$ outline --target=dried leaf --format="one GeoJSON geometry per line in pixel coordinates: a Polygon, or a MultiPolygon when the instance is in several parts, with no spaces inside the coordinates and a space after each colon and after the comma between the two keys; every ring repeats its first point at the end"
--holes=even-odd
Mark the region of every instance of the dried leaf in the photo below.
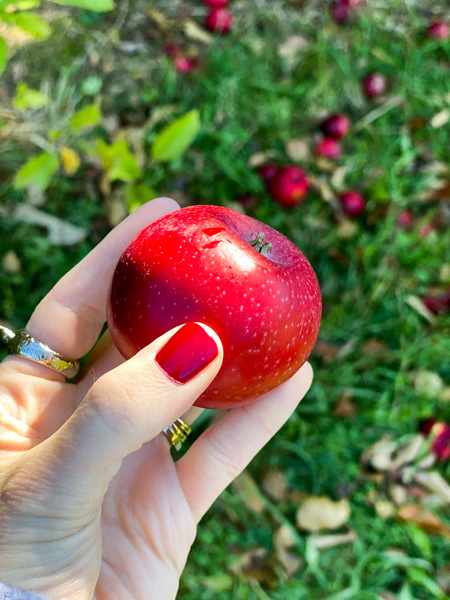
{"type": "Polygon", "coordinates": [[[234,562],[229,566],[229,570],[235,575],[239,575],[248,581],[255,580],[264,585],[270,588],[275,584],[268,556],[268,552],[267,548],[261,547],[257,547],[244,553],[234,562]]]}
{"type": "Polygon", "coordinates": [[[388,347],[383,341],[376,338],[372,338],[365,341],[362,346],[362,355],[377,358],[384,357],[388,351],[388,347]]]}
{"type": "Polygon", "coordinates": [[[191,39],[195,41],[207,44],[210,44],[213,38],[206,30],[198,25],[195,21],[189,19],[183,22],[183,29],[186,36],[191,39]]]}
{"type": "Polygon", "coordinates": [[[387,500],[380,500],[375,503],[374,508],[378,515],[384,519],[391,518],[395,513],[395,507],[393,503],[387,500]]]}
{"type": "Polygon", "coordinates": [[[322,359],[325,363],[329,363],[333,361],[333,360],[337,355],[339,351],[339,347],[319,340],[314,347],[313,354],[318,357],[322,359]]]}
{"type": "Polygon", "coordinates": [[[272,162],[276,156],[276,153],[273,151],[267,151],[265,152],[259,152],[254,154],[250,157],[248,161],[248,165],[253,168],[259,167],[267,162],[272,162]]]}
{"type": "Polygon", "coordinates": [[[299,555],[294,551],[291,550],[296,547],[296,539],[291,527],[283,523],[275,532],[273,541],[276,555],[283,569],[284,574],[287,579],[291,578],[294,574],[298,572],[302,566],[303,562],[299,555]]]}
{"type": "MultiPolygon", "coordinates": [[[[18,204],[12,216],[20,221],[44,227],[47,231],[47,237],[51,243],[62,246],[71,246],[80,243],[87,235],[87,230],[73,225],[52,215],[50,215],[28,204],[18,204]]],[[[6,212],[0,208],[0,214],[6,214],[6,212]]]]}
{"type": "Polygon", "coordinates": [[[330,548],[335,546],[353,542],[357,539],[357,534],[353,531],[349,531],[348,533],[327,535],[319,536],[314,536],[311,540],[311,544],[318,549],[330,548]]]}
{"type": "Polygon", "coordinates": [[[450,595],[450,564],[446,565],[437,572],[437,578],[436,580],[439,586],[445,594],[450,595]]]}
{"type": "Polygon", "coordinates": [[[298,62],[298,58],[301,53],[308,48],[309,44],[308,40],[304,36],[300,35],[293,35],[287,39],[279,46],[278,51],[278,55],[288,63],[292,67],[298,62]]]}
{"type": "Polygon", "coordinates": [[[418,296],[410,295],[405,298],[405,302],[419,314],[429,322],[433,325],[436,321],[436,317],[428,309],[423,302],[418,296]]]}
{"type": "Polygon", "coordinates": [[[265,506],[264,499],[255,481],[247,471],[243,471],[237,478],[235,478],[231,485],[234,492],[238,495],[241,502],[254,513],[261,514],[264,510],[265,506]]]}
{"type": "Polygon", "coordinates": [[[450,505],[450,486],[437,471],[429,471],[427,472],[419,472],[415,474],[414,481],[425,487],[428,491],[437,496],[443,505],[450,505]]]}
{"type": "Polygon", "coordinates": [[[338,417],[352,417],[357,413],[358,409],[357,405],[352,402],[353,394],[346,392],[339,397],[333,411],[333,416],[338,417]]]}
{"type": "Polygon", "coordinates": [[[276,470],[272,469],[265,476],[263,480],[263,488],[267,495],[278,502],[281,502],[285,500],[287,495],[288,489],[288,484],[286,476],[284,472],[280,470],[276,470]]]}
{"type": "Polygon", "coordinates": [[[290,159],[295,162],[307,160],[309,155],[309,145],[303,140],[295,139],[288,141],[285,145],[285,150],[290,159]]]}
{"type": "Polygon", "coordinates": [[[299,528],[309,531],[333,530],[340,527],[346,523],[350,517],[351,511],[349,500],[345,499],[336,502],[325,496],[317,497],[311,496],[301,504],[297,512],[296,521],[299,528]]]}
{"type": "Polygon", "coordinates": [[[353,238],[358,235],[359,231],[358,223],[349,219],[343,218],[338,224],[336,228],[336,233],[339,238],[344,240],[348,240],[353,238]]]}
{"type": "Polygon", "coordinates": [[[19,258],[13,250],[9,250],[3,255],[2,260],[2,266],[5,271],[9,273],[19,273],[21,269],[21,263],[19,258]]]}
{"type": "Polygon", "coordinates": [[[439,517],[429,510],[420,505],[408,504],[400,507],[397,513],[398,516],[401,521],[409,523],[414,523],[429,533],[439,534],[446,538],[450,538],[450,526],[442,522],[442,521],[439,517]]]}
{"type": "Polygon", "coordinates": [[[441,377],[436,373],[429,371],[421,370],[416,377],[414,384],[415,390],[418,395],[425,398],[433,399],[440,395],[444,387],[444,383],[441,377]]]}
{"type": "Polygon", "coordinates": [[[444,109],[436,114],[431,120],[431,126],[434,128],[439,128],[447,124],[450,119],[450,112],[448,109],[444,109]]]}
{"type": "Polygon", "coordinates": [[[146,13],[151,20],[163,31],[166,32],[171,30],[173,26],[173,21],[167,18],[164,13],[152,8],[147,8],[146,13]]]}
{"type": "Polygon", "coordinates": [[[384,436],[361,455],[362,464],[371,464],[377,471],[387,471],[391,468],[392,462],[392,455],[397,448],[397,445],[390,436],[384,436]]]}
{"type": "Polygon", "coordinates": [[[438,188],[433,190],[433,192],[429,198],[429,200],[434,201],[446,202],[450,201],[450,181],[448,181],[443,184],[445,185],[440,185],[438,188]]]}

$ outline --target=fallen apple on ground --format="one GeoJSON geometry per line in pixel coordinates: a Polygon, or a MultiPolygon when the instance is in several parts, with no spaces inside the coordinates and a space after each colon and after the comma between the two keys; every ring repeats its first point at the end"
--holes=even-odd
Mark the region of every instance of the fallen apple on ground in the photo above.
{"type": "Polygon", "coordinates": [[[111,283],[107,308],[107,319],[112,339],[123,356],[129,358],[158,337],[179,324],[195,321],[207,324],[217,332],[224,346],[224,361],[218,375],[195,404],[208,408],[227,408],[252,402],[261,394],[278,386],[300,368],[308,358],[317,339],[321,316],[321,296],[316,276],[310,264],[298,248],[279,232],[252,218],[227,208],[216,206],[191,206],[166,215],[143,230],[129,245],[121,256],[111,283]]]}
{"type": "Polygon", "coordinates": [[[288,208],[298,205],[302,202],[308,190],[309,186],[307,178],[305,174],[299,167],[293,166],[280,168],[276,173],[267,183],[269,192],[272,198],[281,205],[288,208]]]}

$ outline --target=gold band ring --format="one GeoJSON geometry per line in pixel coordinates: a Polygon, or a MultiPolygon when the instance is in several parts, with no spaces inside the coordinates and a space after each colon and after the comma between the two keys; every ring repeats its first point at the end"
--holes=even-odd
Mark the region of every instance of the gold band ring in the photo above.
{"type": "Polygon", "coordinates": [[[42,364],[61,374],[68,379],[75,377],[79,370],[80,365],[78,361],[72,361],[65,358],[42,343],[30,336],[25,329],[21,329],[15,332],[4,326],[0,325],[0,342],[6,345],[9,354],[14,355],[21,356],[42,364]]]}
{"type": "Polygon", "coordinates": [[[178,419],[168,427],[163,430],[163,432],[169,441],[172,447],[174,447],[177,451],[180,450],[187,437],[192,431],[189,425],[180,419],[178,419]]]}

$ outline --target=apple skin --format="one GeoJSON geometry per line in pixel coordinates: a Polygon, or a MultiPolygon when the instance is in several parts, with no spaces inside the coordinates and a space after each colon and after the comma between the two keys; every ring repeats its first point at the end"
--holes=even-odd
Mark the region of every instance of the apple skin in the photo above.
{"type": "Polygon", "coordinates": [[[434,440],[431,446],[431,450],[436,456],[438,460],[446,460],[450,459],[450,424],[443,422],[438,422],[432,418],[422,423],[421,430],[426,436],[433,435],[434,440]]]}
{"type": "Polygon", "coordinates": [[[429,39],[440,40],[448,40],[450,33],[450,29],[449,24],[444,21],[436,21],[429,26],[427,31],[429,39]]]}
{"type": "Polygon", "coordinates": [[[350,128],[350,121],[347,116],[341,113],[337,113],[331,115],[321,123],[321,129],[326,137],[331,138],[335,140],[339,140],[347,135],[350,128]]]}
{"type": "Polygon", "coordinates": [[[278,172],[279,168],[278,166],[272,163],[262,164],[257,170],[257,171],[262,180],[267,184],[276,174],[278,172]]]}
{"type": "Polygon", "coordinates": [[[365,201],[363,197],[359,192],[353,191],[349,191],[341,194],[339,198],[342,208],[347,215],[353,218],[356,218],[363,214],[365,209],[365,201]]]}
{"type": "Polygon", "coordinates": [[[203,3],[207,6],[214,9],[223,8],[224,8],[228,5],[228,0],[203,0],[203,3]]]}
{"type": "Polygon", "coordinates": [[[331,159],[339,159],[342,153],[339,143],[335,140],[331,138],[325,138],[317,143],[315,147],[315,154],[319,157],[323,157],[331,159]]]}
{"type": "Polygon", "coordinates": [[[331,14],[335,22],[340,25],[343,25],[347,23],[350,17],[351,13],[351,7],[347,0],[339,0],[332,3],[330,7],[331,14]]]}
{"type": "Polygon", "coordinates": [[[376,73],[371,73],[364,78],[363,83],[363,90],[365,94],[368,98],[374,98],[378,97],[382,95],[386,92],[387,86],[387,81],[384,75],[374,72],[376,73]]]}
{"type": "Polygon", "coordinates": [[[293,166],[278,169],[280,170],[268,181],[268,189],[272,198],[281,205],[287,208],[292,207],[301,203],[308,190],[309,185],[305,174],[299,167],[293,166]]]}
{"type": "Polygon", "coordinates": [[[229,31],[232,25],[233,17],[231,13],[225,8],[217,8],[210,11],[206,17],[205,24],[206,29],[213,33],[218,33],[222,35],[226,35],[229,31]]]}
{"type": "Polygon", "coordinates": [[[225,207],[213,206],[190,206],[164,216],[143,230],[126,248],[119,261],[112,279],[107,302],[107,321],[113,341],[122,355],[128,359],[155,339],[176,326],[193,321],[208,324],[220,336],[224,349],[223,365],[212,383],[196,402],[197,406],[209,408],[228,408],[252,402],[261,394],[278,386],[300,368],[310,355],[318,335],[321,317],[321,297],[318,282],[312,267],[298,248],[280,233],[259,221],[225,207]],[[266,256],[247,242],[257,231],[264,233],[266,243],[273,244],[272,251],[266,256]]]}

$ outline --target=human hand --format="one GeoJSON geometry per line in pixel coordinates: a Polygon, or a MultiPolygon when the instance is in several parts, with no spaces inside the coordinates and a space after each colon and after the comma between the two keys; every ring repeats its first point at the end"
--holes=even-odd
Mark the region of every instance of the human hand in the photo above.
{"type": "MultiPolygon", "coordinates": [[[[185,384],[176,383],[158,364],[154,357],[175,333],[175,329],[162,336],[125,363],[106,333],[95,346],[75,383],[66,383],[62,374],[20,356],[8,356],[0,365],[0,582],[41,593],[55,600],[167,600],[175,598],[180,576],[196,533],[196,525],[217,497],[286,421],[312,383],[312,371],[308,362],[289,380],[251,405],[233,409],[206,430],[176,463],[171,456],[169,442],[160,432],[183,414],[189,423],[201,410],[191,406],[218,373],[222,359],[222,345],[217,335],[205,325],[202,330],[211,348],[217,345],[217,356],[185,384]]],[[[135,212],[109,234],[85,259],[71,270],[38,305],[27,326],[28,333],[62,355],[75,359],[88,353],[94,345],[105,322],[106,294],[117,260],[129,241],[147,224],[179,207],[172,199],[156,199],[135,212]]]]}

